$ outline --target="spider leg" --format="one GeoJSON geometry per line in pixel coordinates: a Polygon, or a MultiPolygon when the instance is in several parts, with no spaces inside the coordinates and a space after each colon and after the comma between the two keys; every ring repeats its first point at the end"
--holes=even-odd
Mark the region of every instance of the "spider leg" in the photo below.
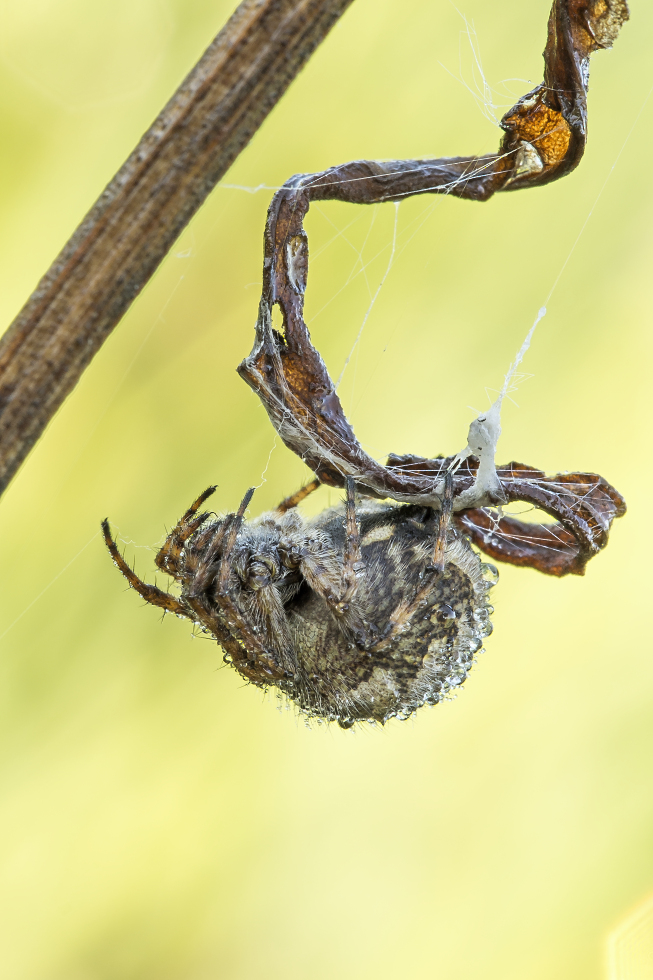
{"type": "Polygon", "coordinates": [[[185,544],[189,537],[205,522],[209,515],[205,513],[194,516],[203,502],[215,492],[216,486],[211,486],[197,498],[171,531],[156,556],[155,563],[161,570],[177,579],[181,580],[179,565],[179,560],[185,544]]]}
{"type": "Polygon", "coordinates": [[[114,562],[132,587],[146,602],[178,615],[188,617],[188,610],[176,597],[142,581],[131,568],[120,553],[116,544],[111,535],[108,521],[106,518],[101,524],[105,542],[114,562]]]}
{"type": "Polygon", "coordinates": [[[250,488],[245,495],[234,518],[231,523],[228,531],[217,578],[217,589],[220,594],[224,594],[226,590],[226,585],[230,569],[231,561],[231,557],[242,523],[245,512],[253,496],[255,488],[250,488]]]}
{"type": "Polygon", "coordinates": [[[360,545],[360,537],[355,508],[355,481],[349,475],[346,479],[346,539],[343,560],[343,573],[342,577],[345,588],[340,601],[343,611],[355,596],[358,586],[358,577],[364,568],[360,545]]]}
{"type": "Polygon", "coordinates": [[[273,652],[276,663],[280,665],[291,674],[295,674],[298,668],[298,662],[291,634],[287,616],[279,590],[274,584],[271,584],[247,595],[248,615],[264,632],[268,649],[273,652]]]}
{"type": "Polygon", "coordinates": [[[229,659],[243,676],[259,686],[264,686],[283,676],[283,672],[276,666],[251,658],[242,638],[238,638],[230,633],[221,619],[208,606],[205,597],[187,597],[187,603],[194,613],[193,617],[207,632],[211,633],[225,652],[229,659]]]}
{"type": "Polygon", "coordinates": [[[438,517],[438,525],[431,565],[427,567],[427,571],[435,571],[442,573],[445,567],[445,554],[447,533],[451,519],[453,508],[454,482],[451,471],[447,471],[444,480],[444,490],[441,508],[438,517]]]}
{"type": "Polygon", "coordinates": [[[319,487],[321,482],[317,479],[313,480],[288,497],[284,498],[275,510],[276,513],[283,514],[294,508],[319,487]]]}
{"type": "MultiPolygon", "coordinates": [[[[237,651],[228,650],[235,662],[238,661],[238,669],[260,683],[267,677],[270,681],[284,677],[287,671],[279,665],[279,658],[261,641],[258,628],[240,609],[229,594],[229,577],[233,552],[246,510],[254,493],[254,488],[250,488],[245,495],[237,512],[224,527],[219,537],[224,546],[215,582],[214,599],[226,621],[227,629],[238,647],[237,651]],[[265,677],[260,676],[262,670],[265,677]]],[[[207,616],[198,593],[198,584],[206,586],[209,570],[218,546],[212,546],[194,580],[191,598],[194,610],[197,604],[203,611],[203,618],[207,616]]],[[[209,628],[219,636],[226,631],[224,625],[220,622],[216,631],[212,624],[209,628]]]]}
{"type": "Polygon", "coordinates": [[[360,540],[355,507],[355,482],[350,476],[346,480],[347,497],[346,504],[346,534],[342,565],[336,554],[319,542],[307,546],[300,554],[299,571],[311,589],[322,597],[346,634],[350,635],[361,648],[365,648],[369,643],[374,631],[371,624],[364,621],[354,600],[356,595],[360,575],[364,567],[360,546],[360,540]]]}
{"type": "Polygon", "coordinates": [[[453,476],[449,470],[445,476],[445,485],[431,560],[424,569],[421,586],[416,591],[412,599],[402,600],[392,613],[380,640],[371,647],[371,652],[379,652],[390,646],[396,637],[409,628],[414,616],[427,602],[433,587],[445,568],[445,552],[447,541],[447,533],[451,520],[453,508],[453,497],[454,485],[453,476]]]}

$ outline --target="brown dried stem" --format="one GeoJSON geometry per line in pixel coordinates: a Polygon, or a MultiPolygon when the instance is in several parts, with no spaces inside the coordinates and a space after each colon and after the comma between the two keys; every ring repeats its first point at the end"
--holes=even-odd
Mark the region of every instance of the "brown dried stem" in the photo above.
{"type": "Polygon", "coordinates": [[[0,494],[99,348],[147,282],[187,223],[253,136],[285,90],[352,0],[244,0],[146,133],[61,252],[0,342],[0,494]]]}
{"type": "MultiPolygon", "coordinates": [[[[294,175],[277,193],[270,204],[266,228],[262,294],[253,350],[238,371],[261,399],[274,426],[286,445],[304,460],[321,482],[342,488],[350,477],[361,494],[440,507],[444,472],[453,461],[391,456],[384,467],[362,449],[346,416],[324,362],[312,343],[303,316],[309,256],[304,220],[312,201],[337,200],[360,204],[396,201],[419,194],[444,194],[484,202],[496,193],[541,186],[569,174],[581,161],[587,138],[587,93],[590,54],[612,45],[629,14],[626,0],[553,0],[548,26],[543,82],[521,98],[500,122],[504,133],[498,152],[474,157],[382,161],[356,160],[319,173],[294,175]],[[272,310],[276,305],[284,318],[282,331],[273,328],[272,310]]],[[[457,468],[453,511],[464,513],[465,530],[491,555],[516,564],[527,564],[551,574],[583,573],[586,562],[606,544],[611,521],[625,511],[624,499],[598,475],[578,474],[547,478],[539,470],[514,463],[498,469],[496,486],[475,483],[477,468],[457,468]],[[548,531],[540,531],[534,544],[530,527],[514,521],[500,528],[482,508],[516,499],[539,506],[556,519],[554,543],[548,531]],[[511,534],[509,546],[496,529],[511,534]],[[527,556],[523,542],[530,542],[527,556]]]]}

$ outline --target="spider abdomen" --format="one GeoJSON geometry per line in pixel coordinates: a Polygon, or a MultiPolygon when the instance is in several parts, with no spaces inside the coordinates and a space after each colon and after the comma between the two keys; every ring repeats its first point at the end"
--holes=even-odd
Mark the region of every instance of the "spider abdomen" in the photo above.
{"type": "MultiPolygon", "coordinates": [[[[366,650],[351,642],[335,620],[323,598],[304,587],[286,606],[299,667],[290,681],[278,684],[306,714],[338,721],[345,728],[362,719],[383,722],[393,716],[405,718],[426,702],[434,705],[464,681],[485,636],[491,631],[487,594],[489,586],[482,563],[465,538],[452,536],[445,553],[445,570],[435,577],[416,614],[390,640],[383,638],[398,611],[407,606],[422,586],[433,542],[433,528],[412,516],[419,509],[373,504],[359,512],[364,573],[355,596],[362,619],[373,627],[376,639],[366,650]]],[[[323,524],[339,552],[344,545],[341,509],[324,516],[323,524]]]]}

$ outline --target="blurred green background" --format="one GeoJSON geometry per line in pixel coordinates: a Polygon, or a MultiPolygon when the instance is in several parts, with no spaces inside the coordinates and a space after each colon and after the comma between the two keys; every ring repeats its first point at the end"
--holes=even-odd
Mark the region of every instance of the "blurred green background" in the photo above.
{"type": "MultiPolygon", "coordinates": [[[[222,666],[220,649],[127,593],[98,536],[99,520],[108,514],[140,575],[152,579],[155,547],[196,493],[217,481],[216,508],[233,509],[248,486],[259,485],[252,513],[271,507],[309,475],[275,437],[263,410],[234,370],[251,346],[260,282],[262,231],[271,192],[218,187],[48,428],[1,503],[0,812],[0,977],[15,980],[326,980],[335,977],[464,980],[591,980],[605,976],[607,934],[653,890],[653,678],[649,548],[652,211],[650,66],[653,8],[638,0],[615,48],[592,58],[589,145],[580,169],[560,183],[481,204],[426,197],[400,204],[395,259],[342,383],[343,402],[370,452],[452,453],[463,447],[474,411],[486,407],[589,216],[589,221],[559,281],[523,366],[531,375],[505,410],[499,460],[516,458],[548,470],[598,470],[625,494],[630,510],[584,578],[554,579],[505,566],[495,593],[495,633],[458,699],[378,731],[311,728],[222,666]]],[[[231,0],[2,0],[0,7],[0,271],[0,322],[8,325],[60,247],[232,10],[231,0]]],[[[499,145],[461,14],[445,0],[356,0],[224,181],[251,188],[355,158],[476,153],[499,145]]],[[[307,222],[312,254],[307,310],[315,342],[337,377],[391,256],[395,208],[313,207],[307,222]]],[[[461,11],[472,26],[498,115],[540,79],[549,0],[461,0],[461,11]]],[[[324,488],[309,501],[313,511],[338,498],[324,488]]],[[[650,961],[642,957],[630,980],[650,980],[650,961]]]]}

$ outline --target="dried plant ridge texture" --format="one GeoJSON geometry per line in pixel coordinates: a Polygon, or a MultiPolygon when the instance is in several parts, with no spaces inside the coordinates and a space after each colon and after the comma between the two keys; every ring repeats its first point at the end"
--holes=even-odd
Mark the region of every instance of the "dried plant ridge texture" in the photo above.
{"type": "Polygon", "coordinates": [[[612,520],[626,511],[623,499],[600,475],[580,473],[549,475],[524,464],[495,465],[499,402],[471,424],[466,449],[455,456],[432,459],[392,454],[384,467],[365,454],[344,415],[333,384],[302,319],[308,267],[308,245],[302,222],[312,200],[337,199],[358,203],[393,201],[417,193],[445,193],[485,201],[495,192],[535,186],[565,175],[579,163],[586,140],[586,95],[589,53],[612,43],[629,12],[622,0],[598,0],[594,3],[556,0],[550,16],[544,83],[523,98],[503,119],[504,137],[498,153],[482,157],[389,162],[356,161],[319,174],[294,176],[275,196],[269,210],[265,239],[264,283],[254,349],[238,371],[259,395],[284,442],[312,468],[317,478],[258,519],[244,520],[254,490],[247,491],[237,512],[221,517],[199,510],[215,487],[202,493],[174,527],[156,558],[156,566],[177,582],[174,594],[140,580],[121,555],[105,520],[102,531],[113,560],[136,592],[150,604],[193,621],[223,647],[226,659],[255,686],[276,688],[310,717],[336,721],[343,727],[410,716],[420,705],[437,703],[462,684],[491,627],[488,593],[499,577],[495,566],[483,562],[471,543],[494,558],[555,575],[583,574],[587,561],[606,545],[612,520]],[[322,483],[346,489],[345,501],[307,521],[296,506],[322,483]],[[526,501],[553,519],[552,523],[528,524],[503,514],[499,505],[526,501]],[[283,331],[273,330],[270,313],[276,304],[283,314],[283,331]]]}

